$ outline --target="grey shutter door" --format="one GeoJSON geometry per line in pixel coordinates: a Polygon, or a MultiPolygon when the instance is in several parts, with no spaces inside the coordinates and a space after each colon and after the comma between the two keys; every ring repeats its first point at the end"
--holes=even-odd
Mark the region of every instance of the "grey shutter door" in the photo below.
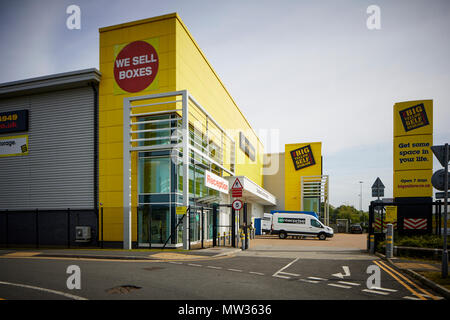
{"type": "Polygon", "coordinates": [[[71,208],[93,208],[94,204],[94,95],[91,87],[85,87],[37,94],[0,100],[0,112],[24,109],[29,109],[29,131],[6,134],[1,134],[0,137],[22,135],[28,135],[29,143],[29,154],[24,156],[0,157],[0,209],[71,208]]]}

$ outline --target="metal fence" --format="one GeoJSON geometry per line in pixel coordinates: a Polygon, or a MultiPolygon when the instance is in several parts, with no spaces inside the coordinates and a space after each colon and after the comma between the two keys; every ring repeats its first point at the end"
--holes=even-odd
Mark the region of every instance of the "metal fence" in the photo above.
{"type": "Polygon", "coordinates": [[[64,209],[45,209],[23,210],[0,210],[0,247],[6,248],[27,247],[39,248],[46,247],[61,247],[65,248],[78,247],[97,247],[100,245],[99,236],[99,214],[97,209],[74,209],[66,208],[64,209]]]}

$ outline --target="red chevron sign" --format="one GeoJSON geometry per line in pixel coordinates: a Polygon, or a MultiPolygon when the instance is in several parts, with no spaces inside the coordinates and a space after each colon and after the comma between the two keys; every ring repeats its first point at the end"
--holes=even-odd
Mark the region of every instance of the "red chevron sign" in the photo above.
{"type": "Polygon", "coordinates": [[[425,218],[419,218],[415,219],[411,218],[405,218],[404,221],[404,229],[426,229],[427,227],[427,219],[425,218]]]}
{"type": "MultiPolygon", "coordinates": [[[[374,224],[374,228],[377,229],[381,229],[381,219],[379,218],[375,218],[374,224]]],[[[389,222],[383,221],[383,230],[386,230],[386,227],[389,222]]],[[[397,229],[397,221],[393,221],[395,222],[392,222],[394,230],[395,229],[397,229]]]]}

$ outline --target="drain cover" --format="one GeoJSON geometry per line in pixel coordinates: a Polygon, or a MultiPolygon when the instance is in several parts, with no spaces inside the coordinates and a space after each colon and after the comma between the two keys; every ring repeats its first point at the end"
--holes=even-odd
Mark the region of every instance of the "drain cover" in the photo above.
{"type": "Polygon", "coordinates": [[[155,266],[151,267],[143,268],[143,270],[151,271],[160,269],[164,269],[163,267],[155,266]]]}
{"type": "Polygon", "coordinates": [[[126,294],[134,290],[142,289],[140,288],[142,287],[131,285],[121,285],[123,286],[119,286],[111,288],[106,290],[107,293],[112,294],[118,294],[116,293],[122,294],[126,294]]]}

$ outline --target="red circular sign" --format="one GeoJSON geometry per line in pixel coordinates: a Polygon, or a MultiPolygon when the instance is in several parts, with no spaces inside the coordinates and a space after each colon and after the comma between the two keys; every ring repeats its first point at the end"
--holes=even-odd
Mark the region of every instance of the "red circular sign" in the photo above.
{"type": "Polygon", "coordinates": [[[120,51],[115,60],[114,65],[114,74],[115,80],[121,89],[128,92],[138,92],[148,87],[154,80],[158,71],[159,59],[156,51],[154,47],[145,41],[136,41],[127,45],[120,51]]]}
{"type": "Polygon", "coordinates": [[[232,204],[232,206],[235,210],[239,210],[241,209],[243,205],[241,201],[239,200],[234,200],[232,204]]]}

